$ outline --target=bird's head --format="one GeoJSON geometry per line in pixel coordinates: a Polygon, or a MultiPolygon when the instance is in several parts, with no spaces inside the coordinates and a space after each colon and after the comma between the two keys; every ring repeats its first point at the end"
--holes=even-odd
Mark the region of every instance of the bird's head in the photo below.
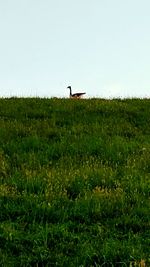
{"type": "Polygon", "coordinates": [[[71,89],[71,86],[66,87],[69,89],[71,89]]]}

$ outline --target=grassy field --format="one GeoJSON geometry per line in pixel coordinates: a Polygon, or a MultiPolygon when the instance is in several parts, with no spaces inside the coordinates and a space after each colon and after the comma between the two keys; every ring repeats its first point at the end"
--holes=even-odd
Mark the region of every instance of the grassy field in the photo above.
{"type": "Polygon", "coordinates": [[[86,100],[29,98],[23,99],[13,98],[9,99],[0,99],[0,203],[1,207],[0,214],[0,266],[9,267],[25,267],[29,266],[42,267],[50,266],[85,267],[99,266],[108,267],[150,266],[150,100],[142,99],[112,100],[92,99],[86,100]]]}

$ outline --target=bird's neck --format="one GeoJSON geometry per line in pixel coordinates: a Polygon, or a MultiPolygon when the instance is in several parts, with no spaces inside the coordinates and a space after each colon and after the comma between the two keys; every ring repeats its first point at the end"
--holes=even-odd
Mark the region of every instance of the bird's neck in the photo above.
{"type": "Polygon", "coordinates": [[[72,96],[72,90],[70,86],[69,90],[70,88],[70,96],[72,96]]]}

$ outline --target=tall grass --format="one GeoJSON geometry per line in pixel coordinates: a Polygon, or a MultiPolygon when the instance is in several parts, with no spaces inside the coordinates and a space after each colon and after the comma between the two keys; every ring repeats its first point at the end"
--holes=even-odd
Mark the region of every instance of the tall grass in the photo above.
{"type": "Polygon", "coordinates": [[[1,266],[7,267],[34,266],[78,266],[150,266],[150,101],[146,99],[108,100],[96,99],[84,100],[27,98],[23,99],[11,98],[13,99],[0,99],[0,195],[1,207],[0,218],[1,222],[0,229],[1,240],[0,261],[1,266]]]}

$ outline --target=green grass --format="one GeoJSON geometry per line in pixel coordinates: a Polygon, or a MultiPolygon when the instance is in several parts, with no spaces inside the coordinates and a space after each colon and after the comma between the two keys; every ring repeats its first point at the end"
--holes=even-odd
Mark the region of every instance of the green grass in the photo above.
{"type": "Polygon", "coordinates": [[[0,99],[0,203],[1,207],[0,214],[0,265],[6,267],[23,267],[33,266],[37,267],[58,266],[70,267],[127,266],[143,266],[142,262],[150,267],[150,100],[146,99],[109,100],[95,99],[83,100],[59,99],[42,99],[38,98],[24,99],[10,98],[12,99],[0,99]]]}

